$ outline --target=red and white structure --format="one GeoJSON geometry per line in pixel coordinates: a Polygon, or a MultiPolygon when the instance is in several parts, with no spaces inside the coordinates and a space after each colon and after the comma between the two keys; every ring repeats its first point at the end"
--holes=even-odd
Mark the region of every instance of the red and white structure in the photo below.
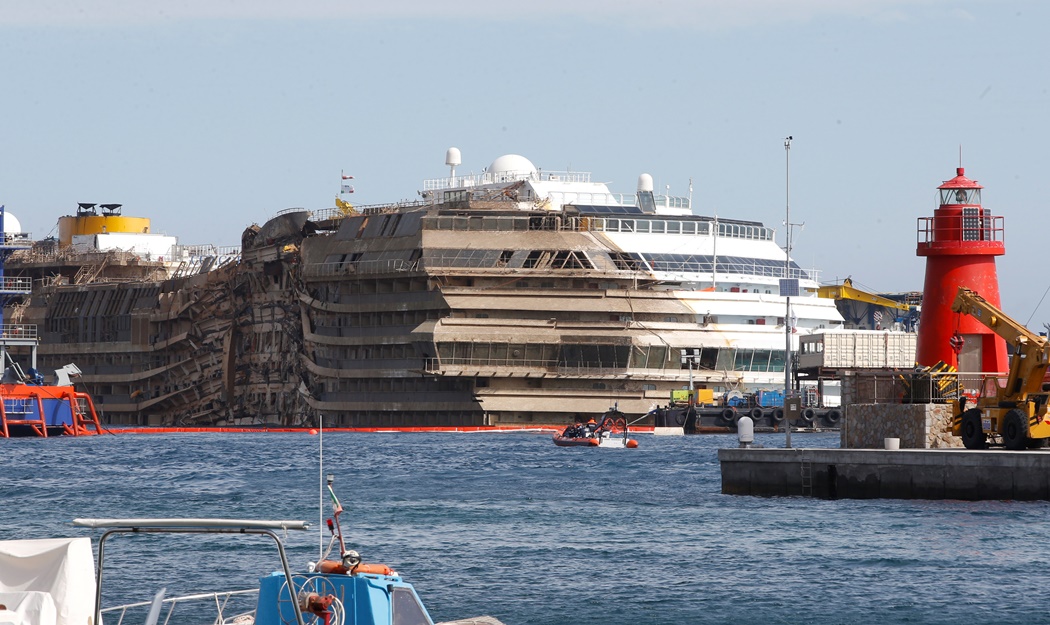
{"type": "Polygon", "coordinates": [[[1000,295],[994,257],[1005,254],[1003,217],[993,215],[981,205],[981,185],[965,176],[963,167],[958,167],[956,176],[938,187],[940,204],[933,217],[918,218],[917,255],[927,259],[916,356],[917,365],[930,366],[940,361],[957,367],[959,371],[978,372],[1004,372],[1008,370],[1007,352],[1004,340],[973,318],[951,312],[951,305],[960,286],[974,290],[995,306],[1000,308],[1000,295]]]}

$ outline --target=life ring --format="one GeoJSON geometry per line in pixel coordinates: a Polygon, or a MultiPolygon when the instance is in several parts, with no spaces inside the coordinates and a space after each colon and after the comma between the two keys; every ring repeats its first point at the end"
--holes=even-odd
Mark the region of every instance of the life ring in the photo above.
{"type": "Polygon", "coordinates": [[[735,419],[735,410],[731,408],[725,408],[722,412],[720,416],[721,420],[726,424],[730,424],[734,423],[735,419]]]}
{"type": "Polygon", "coordinates": [[[815,411],[811,408],[806,408],[801,415],[801,419],[807,423],[812,423],[815,417],[815,411]]]}
{"type": "Polygon", "coordinates": [[[779,423],[783,421],[784,417],[784,412],[783,408],[776,408],[772,414],[772,418],[775,423],[779,423]]]}
{"type": "Polygon", "coordinates": [[[750,417],[756,421],[762,418],[763,414],[762,408],[758,407],[754,407],[750,412],[750,417]]]}
{"type": "Polygon", "coordinates": [[[831,424],[835,424],[839,422],[843,414],[837,409],[833,409],[828,412],[826,416],[827,421],[831,424]]]}

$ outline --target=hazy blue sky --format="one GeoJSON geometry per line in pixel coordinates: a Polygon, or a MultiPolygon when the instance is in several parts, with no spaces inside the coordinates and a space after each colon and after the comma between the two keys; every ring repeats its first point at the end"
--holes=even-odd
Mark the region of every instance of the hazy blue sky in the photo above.
{"type": "Polygon", "coordinates": [[[790,167],[792,221],[806,223],[794,237],[796,260],[831,281],[852,275],[856,284],[877,291],[921,290],[925,262],[916,256],[916,219],[934,214],[937,186],[955,175],[960,153],[968,175],[985,185],[984,204],[1005,218],[1007,254],[998,261],[1004,309],[1037,330],[1050,319],[1050,301],[1036,306],[1049,286],[1045,195],[1050,115],[1050,3],[1043,0],[616,0],[507,2],[406,0],[371,2],[324,0],[94,0],[0,0],[0,200],[37,239],[53,233],[57,219],[83,201],[124,203],[125,214],[152,217],[155,231],[176,235],[182,243],[237,244],[244,228],[288,207],[332,207],[341,169],[355,176],[357,203],[375,203],[415,197],[423,179],[442,176],[447,147],[462,149],[460,173],[479,172],[500,154],[521,153],[543,169],[588,171],[620,192],[632,192],[641,172],[651,173],[658,188],[685,195],[693,178],[695,212],[762,221],[783,233],[785,198],[785,136],[794,135],[790,167]]]}

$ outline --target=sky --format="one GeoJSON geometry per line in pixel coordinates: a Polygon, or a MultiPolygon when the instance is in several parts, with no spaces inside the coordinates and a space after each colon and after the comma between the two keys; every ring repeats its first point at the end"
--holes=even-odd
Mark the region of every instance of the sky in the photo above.
{"type": "Polygon", "coordinates": [[[77,202],[122,203],[124,214],[152,218],[153,231],[177,236],[182,244],[237,245],[244,229],[290,207],[333,207],[342,171],[354,176],[354,203],[369,204],[416,198],[423,180],[447,175],[445,152],[454,145],[463,153],[458,173],[480,172],[501,154],[521,154],[544,170],[586,171],[618,192],[632,193],[640,173],[652,174],[657,189],[686,196],[692,179],[694,213],[760,221],[775,229],[782,245],[788,204],[791,212],[793,257],[830,284],[851,276],[855,285],[877,293],[922,290],[926,262],[915,255],[917,219],[934,215],[937,185],[953,177],[959,164],[984,187],[984,206],[1005,219],[1006,255],[997,259],[1003,310],[1035,330],[1050,320],[1050,272],[1043,270],[1048,235],[1040,180],[1045,182],[1050,140],[1049,1],[1027,0],[541,0],[526,2],[402,0],[167,0],[0,0],[0,201],[36,239],[57,234],[57,218],[75,212],[77,202]]]}

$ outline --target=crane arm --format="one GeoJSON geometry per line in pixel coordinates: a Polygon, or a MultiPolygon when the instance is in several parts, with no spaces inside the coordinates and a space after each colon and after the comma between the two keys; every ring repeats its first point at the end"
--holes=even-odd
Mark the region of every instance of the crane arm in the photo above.
{"type": "Polygon", "coordinates": [[[822,286],[818,288],[818,295],[825,298],[853,300],[895,310],[902,313],[907,313],[910,309],[909,305],[852,287],[852,281],[848,279],[840,285],[822,286]]]}
{"type": "Polygon", "coordinates": [[[1050,361],[1050,351],[1047,339],[1038,335],[1007,315],[976,292],[960,286],[951,307],[951,311],[969,315],[1004,339],[1014,347],[1014,355],[1011,361],[1009,375],[1006,386],[1001,392],[1000,399],[1007,401],[1024,401],[1030,393],[1039,392],[1050,361]]]}

